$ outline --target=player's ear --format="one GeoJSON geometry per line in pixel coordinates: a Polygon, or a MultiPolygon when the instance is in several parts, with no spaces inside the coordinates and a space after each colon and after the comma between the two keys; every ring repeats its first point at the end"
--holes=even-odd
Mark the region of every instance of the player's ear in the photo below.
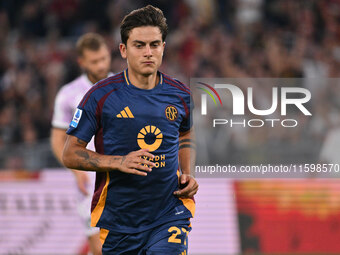
{"type": "Polygon", "coordinates": [[[84,66],[84,60],[82,56],[79,56],[77,59],[78,64],[82,69],[84,66]]]}
{"type": "Polygon", "coordinates": [[[121,55],[123,59],[126,59],[127,56],[126,51],[126,45],[124,43],[120,43],[119,48],[121,55]]]}
{"type": "Polygon", "coordinates": [[[162,56],[163,56],[165,48],[166,42],[164,42],[162,43],[163,49],[162,56]]]}

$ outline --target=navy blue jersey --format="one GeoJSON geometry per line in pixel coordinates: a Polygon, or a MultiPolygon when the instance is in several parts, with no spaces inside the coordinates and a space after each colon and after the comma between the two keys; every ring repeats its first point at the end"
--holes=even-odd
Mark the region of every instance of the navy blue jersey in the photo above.
{"type": "Polygon", "coordinates": [[[178,189],[178,177],[179,173],[178,156],[178,150],[179,132],[189,131],[191,127],[190,89],[180,82],[171,78],[164,74],[159,72],[159,83],[151,90],[140,89],[131,84],[128,77],[128,69],[123,72],[99,82],[89,90],[80,103],[71,123],[67,133],[88,142],[95,134],[95,146],[98,153],[108,155],[124,155],[142,148],[146,148],[155,156],[154,160],[156,167],[146,176],[139,176],[118,171],[102,172],[97,172],[95,190],[92,203],[92,225],[114,231],[125,233],[137,233],[170,221],[193,217],[195,207],[193,199],[180,199],[173,195],[174,191],[178,189]]]}

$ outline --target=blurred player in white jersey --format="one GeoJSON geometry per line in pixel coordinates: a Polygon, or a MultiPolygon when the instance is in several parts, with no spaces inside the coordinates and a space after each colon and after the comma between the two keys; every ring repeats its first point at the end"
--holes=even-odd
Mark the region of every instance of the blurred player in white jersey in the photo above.
{"type": "MultiPolygon", "coordinates": [[[[51,139],[51,143],[52,149],[57,159],[61,162],[62,153],[66,137],[66,132],[72,119],[74,113],[80,101],[88,90],[97,82],[111,75],[110,71],[111,59],[110,52],[104,40],[100,35],[93,33],[88,33],[79,38],[76,47],[78,58],[78,62],[84,73],[73,81],[63,86],[58,93],[55,100],[54,113],[52,122],[51,139]]],[[[95,255],[101,254],[101,244],[99,238],[99,228],[90,227],[90,213],[91,201],[94,189],[95,179],[95,172],[88,172],[73,170],[80,193],[79,197],[78,211],[86,225],[88,239],[91,252],[95,255]]],[[[93,139],[88,145],[89,149],[94,150],[93,139]]]]}

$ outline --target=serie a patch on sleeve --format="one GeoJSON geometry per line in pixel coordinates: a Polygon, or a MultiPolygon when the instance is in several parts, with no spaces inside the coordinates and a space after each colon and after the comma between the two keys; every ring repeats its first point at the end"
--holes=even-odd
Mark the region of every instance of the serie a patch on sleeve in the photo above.
{"type": "Polygon", "coordinates": [[[77,108],[75,112],[72,120],[70,126],[74,128],[76,128],[77,127],[82,115],[82,110],[78,108],[77,108]]]}

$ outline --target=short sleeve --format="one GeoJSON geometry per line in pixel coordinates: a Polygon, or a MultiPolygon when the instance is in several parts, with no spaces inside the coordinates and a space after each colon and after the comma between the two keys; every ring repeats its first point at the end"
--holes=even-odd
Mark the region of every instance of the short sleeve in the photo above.
{"type": "Polygon", "coordinates": [[[188,95],[183,98],[183,105],[185,109],[186,115],[183,119],[181,123],[179,131],[181,132],[185,132],[191,129],[191,128],[193,124],[193,116],[192,112],[194,107],[194,104],[191,96],[189,95],[188,95]]]}
{"type": "Polygon", "coordinates": [[[58,93],[55,100],[54,107],[52,122],[52,127],[56,128],[67,129],[72,118],[73,112],[72,106],[70,104],[67,96],[65,93],[66,90],[63,87],[58,93]]]}
{"type": "Polygon", "coordinates": [[[97,121],[96,114],[97,102],[93,96],[89,96],[89,97],[84,104],[82,99],[81,103],[78,106],[75,112],[71,122],[67,131],[67,134],[75,136],[78,138],[87,142],[89,142],[96,132],[97,128],[97,121]]]}

